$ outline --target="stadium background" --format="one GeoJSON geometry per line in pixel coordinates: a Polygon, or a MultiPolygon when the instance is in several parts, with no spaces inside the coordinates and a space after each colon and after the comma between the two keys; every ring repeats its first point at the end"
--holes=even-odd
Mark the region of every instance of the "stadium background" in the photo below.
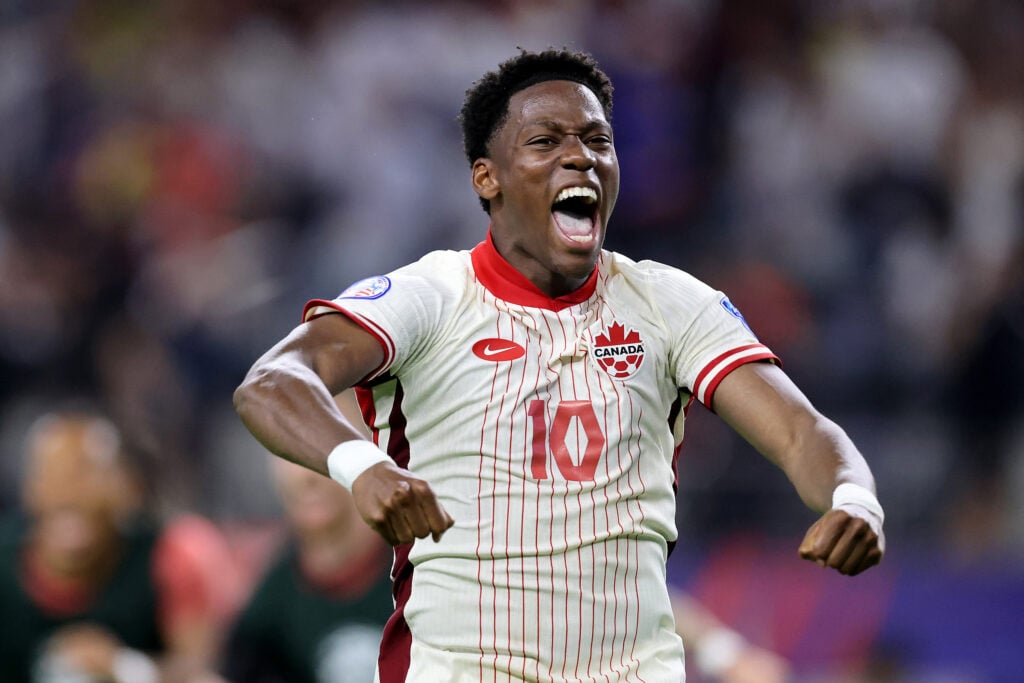
{"type": "Polygon", "coordinates": [[[797,562],[797,540],[811,518],[781,476],[704,411],[695,409],[683,456],[680,504],[681,545],[671,560],[671,574],[752,639],[793,659],[802,680],[973,683],[1024,680],[1024,315],[1024,6],[1013,0],[775,0],[665,0],[533,2],[2,0],[0,21],[0,510],[17,506],[18,455],[26,426],[45,406],[66,395],[94,395],[112,409],[144,461],[162,510],[198,509],[231,530],[259,524],[276,516],[259,449],[233,414],[229,395],[255,357],[295,324],[306,298],[332,296],[350,281],[389,270],[434,247],[472,247],[487,225],[470,189],[455,116],[469,82],[520,47],[568,46],[593,51],[616,84],[615,130],[624,181],[607,246],[681,266],[727,292],[817,405],[847,428],[875,468],[892,548],[882,567],[852,581],[797,562]]]}

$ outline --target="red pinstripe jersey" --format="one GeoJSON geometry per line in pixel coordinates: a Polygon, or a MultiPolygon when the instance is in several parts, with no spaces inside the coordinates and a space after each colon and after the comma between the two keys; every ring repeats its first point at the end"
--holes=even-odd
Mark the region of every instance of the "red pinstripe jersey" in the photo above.
{"type": "MultiPolygon", "coordinates": [[[[551,300],[499,256],[489,239],[470,252],[434,252],[390,274],[356,283],[333,301],[316,300],[307,305],[305,319],[340,310],[380,340],[386,359],[359,387],[361,404],[375,441],[405,467],[426,479],[456,523],[440,541],[422,540],[396,554],[398,610],[418,648],[450,654],[471,680],[619,680],[678,683],[683,680],[682,647],[674,630],[665,581],[666,553],[675,539],[675,455],[683,436],[685,408],[693,397],[711,407],[718,382],[746,361],[774,360],[725,296],[677,269],[604,251],[591,278],[575,293],[551,300]]],[[[386,675],[389,640],[385,637],[381,681],[406,679],[386,675]]]]}

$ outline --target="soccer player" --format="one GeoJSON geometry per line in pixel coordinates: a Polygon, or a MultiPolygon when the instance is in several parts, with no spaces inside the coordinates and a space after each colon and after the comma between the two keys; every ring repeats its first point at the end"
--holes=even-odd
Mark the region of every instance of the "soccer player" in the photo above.
{"type": "Polygon", "coordinates": [[[142,493],[135,471],[128,465],[115,425],[97,413],[79,411],[54,413],[39,419],[29,437],[23,489],[26,514],[5,520],[0,531],[0,678],[4,683],[55,683],[59,681],[129,683],[194,683],[211,680],[205,673],[215,658],[225,623],[236,606],[236,584],[231,557],[219,532],[207,521],[190,514],[161,526],[144,520],[142,493]]]}
{"type": "Polygon", "coordinates": [[[387,275],[357,282],[334,299],[309,302],[303,323],[256,362],[234,397],[244,423],[271,452],[332,477],[351,491],[362,518],[396,548],[393,574],[396,609],[385,630],[378,665],[380,681],[637,681],[675,683],[684,680],[683,645],[675,631],[666,577],[666,558],[675,541],[675,456],[691,401],[700,400],[785,472],[806,504],[821,514],[798,549],[802,557],[853,576],[879,562],[883,553],[882,512],[868,465],[843,431],[811,406],[724,295],[669,265],[638,261],[601,249],[620,183],[613,138],[611,82],[587,54],[555,50],[518,54],[469,89],[461,115],[470,180],[491,222],[485,240],[469,252],[436,251],[387,275]],[[340,412],[332,397],[355,385],[373,439],[340,412]]]}

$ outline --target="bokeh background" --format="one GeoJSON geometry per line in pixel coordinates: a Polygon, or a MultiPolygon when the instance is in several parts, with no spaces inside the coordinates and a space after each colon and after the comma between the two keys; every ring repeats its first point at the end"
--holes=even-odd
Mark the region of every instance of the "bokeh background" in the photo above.
{"type": "Polygon", "coordinates": [[[681,544],[671,559],[670,573],[748,637],[791,658],[801,681],[1011,682],[1024,680],[1024,199],[1024,5],[1017,0],[625,0],[538,2],[202,0],[0,0],[0,510],[17,507],[18,466],[26,428],[39,413],[69,396],[93,398],[113,412],[142,460],[162,511],[202,511],[238,537],[277,515],[260,448],[232,412],[230,394],[255,358],[296,324],[306,299],[333,296],[353,280],[391,270],[433,248],[470,248],[486,234],[486,220],[470,188],[456,117],[466,87],[518,48],[571,47],[592,51],[616,85],[614,125],[624,181],[607,246],[681,267],[726,291],[812,400],[850,432],[876,471],[891,550],[881,567],[851,581],[799,562],[795,545],[812,518],[780,475],[706,411],[694,409],[683,453],[679,516],[681,544]]]}

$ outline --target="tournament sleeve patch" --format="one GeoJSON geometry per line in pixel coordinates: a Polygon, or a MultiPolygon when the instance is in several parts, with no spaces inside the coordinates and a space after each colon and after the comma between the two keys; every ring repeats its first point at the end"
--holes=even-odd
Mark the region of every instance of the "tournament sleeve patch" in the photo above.
{"type": "Polygon", "coordinates": [[[740,311],[727,297],[723,297],[720,303],[725,310],[731,315],[740,321],[749,331],[753,332],[749,325],[740,311]]]}
{"type": "Polygon", "coordinates": [[[389,291],[391,287],[391,280],[386,276],[376,276],[361,280],[351,285],[338,295],[337,299],[377,299],[381,297],[389,291]]]}

